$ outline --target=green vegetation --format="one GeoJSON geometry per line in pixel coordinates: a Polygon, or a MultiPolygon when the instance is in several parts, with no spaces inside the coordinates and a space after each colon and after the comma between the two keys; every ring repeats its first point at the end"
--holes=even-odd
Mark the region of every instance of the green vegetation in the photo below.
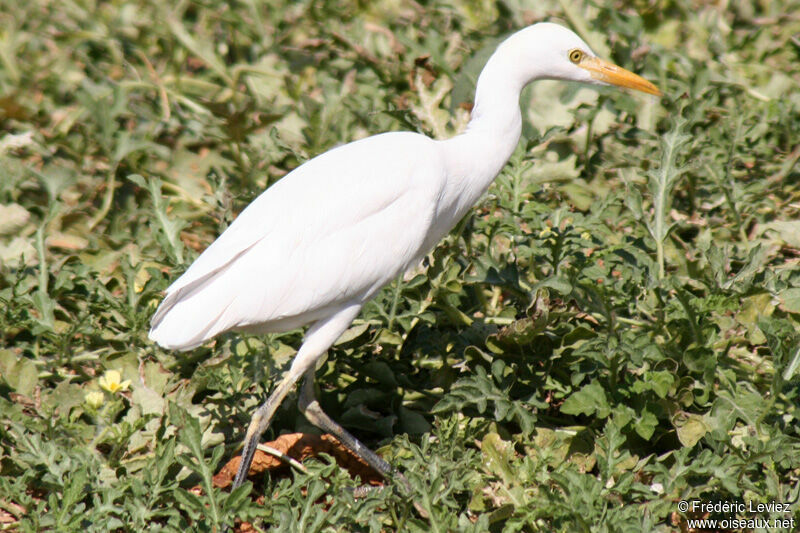
{"type": "MultiPolygon", "coordinates": [[[[26,531],[216,531],[234,515],[262,529],[309,531],[680,531],[685,514],[678,511],[678,500],[797,502],[800,476],[800,113],[800,20],[791,1],[718,3],[665,0],[607,3],[454,0],[407,2],[280,1],[4,0],[0,18],[0,529],[26,531]],[[323,408],[406,473],[414,492],[379,490],[357,500],[345,488],[360,484],[326,455],[305,461],[308,473],[287,471],[255,482],[252,495],[213,488],[209,477],[236,453],[252,409],[266,396],[299,345],[301,331],[263,337],[228,335],[186,354],[165,352],[147,340],[148,321],[164,290],[258,193],[300,163],[340,143],[387,130],[410,129],[447,137],[465,125],[475,76],[497,41],[512,30],[545,18],[576,28],[598,53],[656,82],[666,94],[662,99],[548,82],[530,88],[521,102],[528,120],[518,151],[479,205],[428,257],[427,267],[388,287],[369,305],[317,372],[323,408]]],[[[265,437],[312,429],[289,399],[265,437]]]]}

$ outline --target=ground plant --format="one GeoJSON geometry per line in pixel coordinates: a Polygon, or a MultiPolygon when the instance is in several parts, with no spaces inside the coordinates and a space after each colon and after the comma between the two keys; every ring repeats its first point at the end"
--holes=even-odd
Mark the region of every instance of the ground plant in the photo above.
{"type": "MultiPolygon", "coordinates": [[[[227,525],[258,531],[609,531],[783,531],[800,521],[800,45],[800,6],[795,2],[444,0],[414,1],[0,0],[0,531],[220,531],[227,525]],[[318,367],[319,398],[325,410],[404,473],[412,491],[391,484],[356,498],[362,480],[326,453],[313,454],[300,469],[277,469],[232,492],[211,479],[236,454],[251,413],[280,378],[302,340],[302,330],[264,336],[229,334],[185,354],[166,351],[147,340],[148,322],[164,290],[258,193],[301,163],[334,146],[382,131],[413,130],[443,139],[462,130],[468,119],[476,75],[498,42],[513,31],[540,20],[558,21],[579,33],[598,54],[655,82],[663,98],[542,81],[523,93],[524,135],[512,159],[473,211],[413,270],[380,292],[318,367]],[[731,502],[731,509],[681,506],[681,502],[731,502]],[[728,519],[726,523],[698,527],[691,519],[728,519]]],[[[264,439],[314,431],[289,398],[279,410],[264,439]]]]}

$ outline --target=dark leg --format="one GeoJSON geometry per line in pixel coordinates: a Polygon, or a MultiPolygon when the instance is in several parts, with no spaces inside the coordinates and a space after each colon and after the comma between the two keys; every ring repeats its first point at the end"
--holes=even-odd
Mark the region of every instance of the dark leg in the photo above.
{"type": "Polygon", "coordinates": [[[351,434],[327,415],[321,408],[314,395],[314,375],[315,369],[312,367],[306,371],[298,402],[298,407],[307,419],[314,425],[324,431],[331,434],[345,446],[385,478],[390,479],[394,478],[400,480],[405,487],[410,490],[408,483],[404,476],[395,470],[384,460],[364,445],[351,434]]]}
{"type": "Polygon", "coordinates": [[[246,478],[261,436],[268,426],[276,410],[299,377],[291,372],[281,381],[265,403],[261,405],[252,417],[245,438],[239,467],[233,483],[234,489],[240,486],[246,478]]]}
{"type": "Polygon", "coordinates": [[[292,387],[303,374],[310,369],[313,373],[315,363],[319,358],[345,330],[358,313],[361,305],[351,305],[340,309],[337,313],[327,319],[318,321],[310,327],[305,336],[304,341],[295,357],[287,375],[283,378],[265,403],[260,406],[251,419],[245,438],[241,461],[233,483],[233,489],[239,487],[246,479],[257,446],[261,436],[268,426],[276,410],[292,387]]]}

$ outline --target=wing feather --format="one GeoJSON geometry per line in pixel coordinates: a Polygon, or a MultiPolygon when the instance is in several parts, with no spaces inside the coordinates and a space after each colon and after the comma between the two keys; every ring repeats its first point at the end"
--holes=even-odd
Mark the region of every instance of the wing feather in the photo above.
{"type": "Polygon", "coordinates": [[[183,275],[170,286],[151,323],[150,337],[166,348],[191,349],[225,330],[236,329],[267,331],[286,330],[320,318],[337,305],[355,299],[366,300],[428,250],[422,249],[433,222],[437,199],[444,180],[443,168],[434,142],[424,136],[408,133],[393,133],[371,137],[331,150],[297,168],[254,200],[220,237],[205,250],[183,275]]]}

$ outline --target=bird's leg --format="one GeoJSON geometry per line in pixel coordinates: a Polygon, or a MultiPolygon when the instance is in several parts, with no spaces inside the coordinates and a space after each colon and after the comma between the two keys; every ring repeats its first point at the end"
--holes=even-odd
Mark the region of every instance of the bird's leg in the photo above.
{"type": "Polygon", "coordinates": [[[291,388],[304,373],[309,370],[313,372],[315,363],[319,358],[345,330],[359,312],[361,305],[354,304],[342,308],[334,315],[326,319],[318,321],[311,326],[305,336],[304,341],[293,361],[288,373],[280,382],[265,403],[261,405],[253,415],[246,434],[240,463],[233,484],[234,489],[240,486],[245,480],[248,474],[259,439],[268,426],[275,412],[291,388]]]}
{"type": "Polygon", "coordinates": [[[324,431],[331,434],[358,457],[387,479],[398,479],[410,492],[410,487],[404,476],[392,468],[387,462],[364,445],[350,433],[328,416],[321,408],[315,396],[314,387],[314,376],[315,370],[313,366],[306,371],[298,402],[299,409],[312,424],[324,431]]]}
{"type": "Polygon", "coordinates": [[[234,489],[240,486],[246,478],[261,436],[268,426],[277,408],[281,403],[290,389],[296,382],[300,375],[292,372],[294,365],[287,375],[281,381],[269,397],[266,402],[261,405],[253,415],[246,434],[239,467],[233,483],[234,489]]]}

